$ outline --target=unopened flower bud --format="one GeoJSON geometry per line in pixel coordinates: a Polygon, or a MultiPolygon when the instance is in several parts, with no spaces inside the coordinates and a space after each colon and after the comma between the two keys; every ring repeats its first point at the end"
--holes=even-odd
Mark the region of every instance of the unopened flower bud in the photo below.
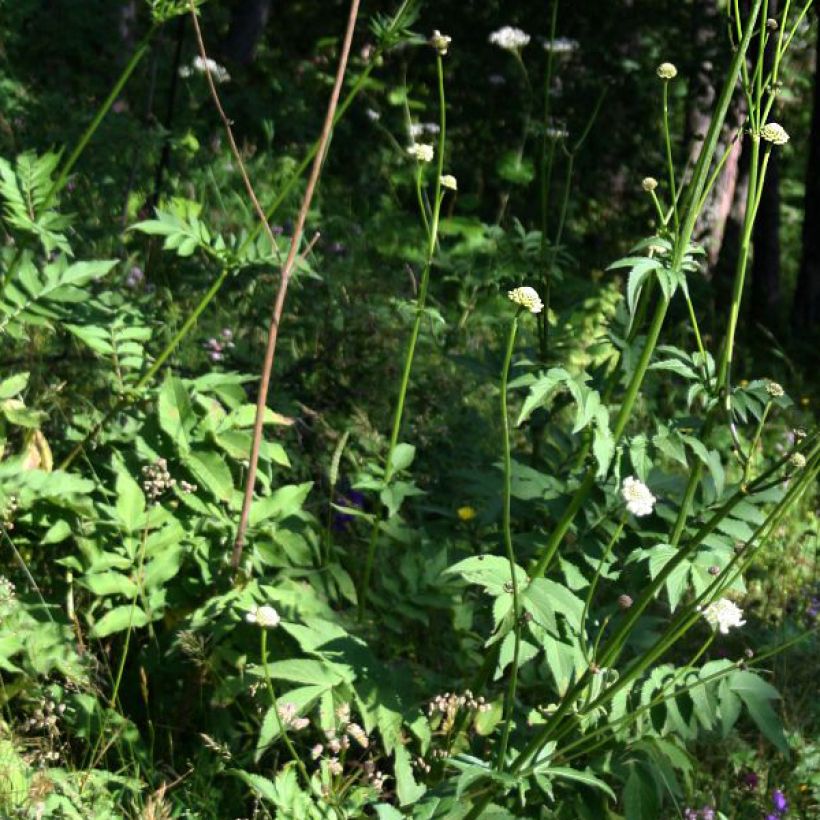
{"type": "Polygon", "coordinates": [[[630,596],[626,594],[622,594],[617,599],[619,607],[624,610],[631,608],[633,604],[633,600],[630,596]]]}
{"type": "Polygon", "coordinates": [[[658,185],[658,181],[654,177],[648,176],[642,180],[641,186],[645,192],[651,192],[655,190],[658,185]]]}
{"type": "Polygon", "coordinates": [[[663,80],[670,80],[676,77],[678,73],[677,69],[673,63],[665,62],[658,66],[656,74],[663,80]]]}
{"type": "Polygon", "coordinates": [[[794,453],[790,459],[790,464],[796,469],[803,469],[806,465],[806,459],[804,455],[800,453],[794,453]]]}

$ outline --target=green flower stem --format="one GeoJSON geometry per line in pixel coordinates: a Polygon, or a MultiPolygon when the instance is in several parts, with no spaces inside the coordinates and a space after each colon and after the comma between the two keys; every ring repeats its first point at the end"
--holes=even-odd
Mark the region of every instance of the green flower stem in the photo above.
{"type": "Polygon", "coordinates": [[[594,594],[605,564],[610,555],[622,532],[626,521],[626,513],[624,512],[618,525],[609,541],[599,562],[595,573],[588,590],[584,605],[581,621],[581,633],[580,638],[582,646],[582,650],[589,663],[593,659],[588,655],[587,648],[587,643],[585,639],[586,631],[586,623],[594,594]]]}
{"type": "MultiPolygon", "coordinates": [[[[738,76],[744,65],[755,22],[759,14],[763,0],[755,0],[749,15],[749,25],[736,50],[693,173],[690,190],[689,205],[685,212],[684,221],[675,246],[672,265],[673,269],[678,268],[688,247],[699,212],[696,207],[699,202],[706,184],[712,159],[715,154],[722,125],[725,120],[738,76]]],[[[640,361],[631,381],[617,420],[614,436],[617,443],[629,418],[663,323],[667,308],[667,300],[661,299],[657,306],[640,361]]],[[[565,513],[555,526],[533,571],[536,577],[546,572],[564,536],[595,485],[595,469],[590,467],[570,502],[565,513]]]]}
{"type": "Polygon", "coordinates": [[[672,155],[671,138],[669,125],[668,104],[668,96],[669,80],[663,79],[663,127],[668,177],[670,188],[670,196],[672,204],[672,210],[674,218],[674,224],[676,235],[680,229],[680,223],[678,211],[677,192],[674,164],[672,155]]]}
{"type": "Polygon", "coordinates": [[[503,487],[502,522],[504,545],[510,568],[513,604],[513,618],[514,646],[508,687],[504,700],[502,733],[497,752],[496,767],[497,771],[503,771],[510,732],[512,724],[517,681],[521,636],[521,611],[517,575],[517,570],[511,532],[511,500],[512,466],[510,442],[510,430],[507,399],[507,389],[509,373],[521,309],[519,309],[511,322],[500,385],[500,404],[502,428],[504,483],[503,487]]]}
{"type": "MultiPolygon", "coordinates": [[[[432,216],[429,230],[426,256],[416,301],[416,313],[406,351],[399,391],[394,411],[393,421],[384,470],[383,483],[387,488],[393,476],[393,456],[400,436],[407,393],[428,292],[430,274],[436,249],[441,209],[443,198],[441,185],[446,139],[446,102],[445,98],[443,62],[441,55],[436,55],[439,101],[439,128],[437,157],[432,216]]],[[[364,616],[382,517],[377,511],[372,525],[358,599],[358,614],[360,620],[364,616]]],[[[422,200],[419,205],[424,208],[422,200]]]]}
{"type": "MultiPolygon", "coordinates": [[[[727,331],[716,376],[715,390],[719,393],[723,392],[728,403],[730,387],[730,370],[733,357],[735,335],[738,322],[750,252],[754,224],[770,155],[770,149],[766,150],[762,164],[759,157],[760,147],[759,137],[754,135],[752,141],[752,155],[750,163],[749,182],[746,211],[734,281],[727,331]]],[[[673,546],[677,545],[682,535],[698,487],[702,478],[703,466],[699,460],[692,468],[687,485],[670,540],[673,546]]],[[[703,431],[703,437],[707,438],[711,434],[715,421],[717,409],[707,419],[703,431]]],[[[744,469],[744,481],[749,477],[744,469]]]]}
{"type": "Polygon", "coordinates": [[[267,627],[260,627],[260,658],[267,689],[281,736],[290,755],[296,764],[307,790],[310,791],[310,777],[304,763],[293,745],[279,711],[279,706],[272,683],[267,664],[267,627]]]}
{"type": "Polygon", "coordinates": [[[769,400],[765,406],[759,422],[756,429],[749,449],[749,453],[744,466],[741,482],[741,486],[744,486],[748,481],[755,453],[758,448],[764,427],[773,403],[769,400]]]}

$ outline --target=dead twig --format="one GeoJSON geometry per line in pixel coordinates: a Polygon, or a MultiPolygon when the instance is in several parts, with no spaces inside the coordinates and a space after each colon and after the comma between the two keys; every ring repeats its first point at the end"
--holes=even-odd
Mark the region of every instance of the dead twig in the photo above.
{"type": "Polygon", "coordinates": [[[270,242],[272,250],[278,261],[281,262],[281,255],[274,235],[251,182],[237,145],[232,130],[232,122],[225,113],[211,72],[209,68],[210,63],[206,50],[199,23],[194,0],[189,0],[189,6],[199,54],[203,62],[206,78],[215,107],[223,124],[231,151],[236,161],[247,193],[250,199],[270,242]]]}
{"type": "Polygon", "coordinates": [[[313,162],[310,175],[291,239],[289,251],[281,272],[280,282],[269,330],[257,401],[255,422],[243,504],[232,553],[231,565],[236,571],[241,560],[248,520],[253,498],[258,460],[270,379],[275,353],[280,323],[289,282],[297,255],[308,212],[320,174],[332,128],[346,69],[359,8],[360,0],[351,0],[349,14],[335,79],[316,153],[313,162]]]}

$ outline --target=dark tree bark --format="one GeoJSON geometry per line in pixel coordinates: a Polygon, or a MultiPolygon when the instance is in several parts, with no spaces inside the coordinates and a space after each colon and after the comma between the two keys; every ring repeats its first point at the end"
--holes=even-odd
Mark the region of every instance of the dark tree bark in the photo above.
{"type": "Polygon", "coordinates": [[[780,174],[777,154],[773,150],[769,163],[753,234],[753,258],[750,301],[752,320],[771,327],[777,318],[777,309],[780,303],[780,194],[779,190],[780,174]]]}
{"type": "MultiPolygon", "coordinates": [[[[720,61],[725,39],[722,0],[710,0],[693,8],[691,37],[701,58],[694,70],[689,92],[686,123],[688,151],[688,168],[693,169],[701,150],[702,143],[709,127],[717,94],[716,83],[720,78],[720,61]]],[[[718,156],[728,147],[730,152],[723,169],[709,197],[695,229],[695,239],[705,247],[710,272],[717,264],[724,238],[725,231],[735,197],[735,191],[738,181],[741,141],[736,139],[738,128],[745,116],[745,100],[739,93],[733,102],[721,135],[718,150],[718,156]]]]}
{"type": "Polygon", "coordinates": [[[247,64],[252,62],[255,54],[256,48],[270,16],[272,0],[240,0],[233,9],[229,31],[223,46],[224,54],[229,58],[241,64],[247,64]]]}
{"type": "MultiPolygon", "coordinates": [[[[777,320],[777,310],[780,300],[780,181],[778,152],[772,150],[753,233],[753,256],[751,282],[751,317],[756,322],[770,326],[777,320]]],[[[770,72],[773,64],[776,42],[773,37],[764,56],[764,74],[770,72]]],[[[768,14],[774,17],[778,14],[778,0],[769,0],[768,14]]]]}
{"type": "MultiPolygon", "coordinates": [[[[803,332],[817,328],[820,317],[820,79],[817,68],[815,74],[812,122],[811,126],[809,155],[806,173],[802,255],[792,311],[792,324],[795,331],[803,332]]],[[[818,35],[818,53],[820,56],[820,29],[818,35]]]]}

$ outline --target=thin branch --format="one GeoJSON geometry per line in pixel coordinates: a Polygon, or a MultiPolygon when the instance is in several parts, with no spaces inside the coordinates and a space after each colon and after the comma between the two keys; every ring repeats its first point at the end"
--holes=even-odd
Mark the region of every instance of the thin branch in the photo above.
{"type": "Polygon", "coordinates": [[[288,286],[312,199],[321,171],[332,128],[346,69],[359,8],[360,0],[351,0],[347,25],[332,92],[328,105],[325,119],[307,185],[292,236],[287,258],[282,269],[279,288],[270,325],[256,408],[256,416],[243,504],[232,554],[231,565],[236,570],[241,560],[248,520],[253,497],[260,446],[263,432],[264,417],[279,328],[288,286]]]}
{"type": "Polygon", "coordinates": [[[270,242],[272,251],[281,263],[281,257],[277,243],[263,209],[256,195],[235,140],[232,130],[232,122],[227,116],[221,103],[211,71],[208,67],[210,63],[205,47],[199,23],[194,0],[189,0],[191,16],[199,53],[205,67],[205,75],[215,107],[223,124],[228,140],[231,151],[236,161],[248,195],[270,242]]]}

